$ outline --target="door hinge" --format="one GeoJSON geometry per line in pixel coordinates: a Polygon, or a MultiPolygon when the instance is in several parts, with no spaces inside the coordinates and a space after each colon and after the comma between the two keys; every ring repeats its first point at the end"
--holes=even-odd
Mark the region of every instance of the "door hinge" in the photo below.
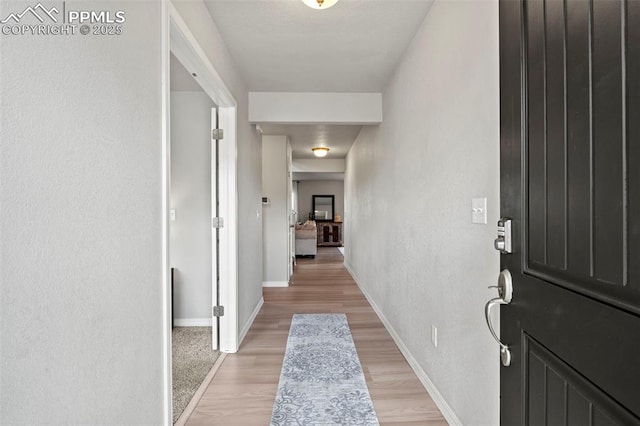
{"type": "Polygon", "coordinates": [[[223,129],[212,129],[212,139],[217,140],[223,140],[224,134],[223,129]]]}
{"type": "Polygon", "coordinates": [[[213,306],[213,317],[220,317],[224,316],[224,306],[213,306]]]}
{"type": "Polygon", "coordinates": [[[216,217],[212,218],[212,227],[215,228],[223,228],[224,226],[224,219],[220,217],[216,217]]]}

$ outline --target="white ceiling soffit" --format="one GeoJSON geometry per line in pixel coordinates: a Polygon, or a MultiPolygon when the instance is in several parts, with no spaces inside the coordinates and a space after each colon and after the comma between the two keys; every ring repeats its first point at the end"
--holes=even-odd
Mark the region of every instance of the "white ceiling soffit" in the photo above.
{"type": "Polygon", "coordinates": [[[205,0],[206,5],[250,91],[321,92],[379,92],[383,90],[398,62],[426,15],[433,0],[340,0],[335,6],[325,10],[315,10],[306,6],[299,0],[205,0]]]}
{"type": "Polygon", "coordinates": [[[316,172],[294,172],[292,175],[292,179],[296,181],[322,180],[333,180],[344,181],[344,173],[340,173],[316,172]]]}
{"type": "Polygon", "coordinates": [[[336,159],[345,157],[359,133],[362,127],[358,125],[293,125],[271,124],[261,124],[260,126],[264,135],[287,135],[292,148],[292,157],[296,159],[313,158],[317,158],[312,153],[311,149],[318,146],[325,146],[331,148],[326,159],[336,159]]]}
{"type": "Polygon", "coordinates": [[[310,124],[322,123],[327,124],[355,124],[359,125],[374,124],[380,124],[383,118],[382,93],[334,93],[288,92],[249,92],[249,121],[253,123],[310,124]]]}
{"type": "Polygon", "coordinates": [[[198,91],[202,92],[203,90],[199,84],[190,73],[184,67],[180,61],[171,52],[170,59],[170,91],[198,91]]]}
{"type": "Polygon", "coordinates": [[[314,158],[315,159],[296,159],[292,161],[292,172],[344,172],[346,169],[346,163],[345,159],[314,158]]]}

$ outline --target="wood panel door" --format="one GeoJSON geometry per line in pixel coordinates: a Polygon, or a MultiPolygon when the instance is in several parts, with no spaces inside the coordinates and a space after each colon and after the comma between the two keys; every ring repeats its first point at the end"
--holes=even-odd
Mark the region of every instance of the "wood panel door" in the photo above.
{"type": "Polygon", "coordinates": [[[511,366],[501,368],[501,423],[505,425],[579,425],[640,424],[640,0],[500,0],[501,144],[501,215],[513,220],[514,253],[501,255],[501,265],[513,275],[513,302],[501,307],[501,340],[509,346],[513,357],[511,366]]]}

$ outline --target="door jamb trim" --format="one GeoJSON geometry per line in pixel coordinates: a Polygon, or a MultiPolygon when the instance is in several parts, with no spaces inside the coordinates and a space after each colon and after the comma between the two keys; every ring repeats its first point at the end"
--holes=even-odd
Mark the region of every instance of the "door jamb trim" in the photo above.
{"type": "Polygon", "coordinates": [[[170,175],[169,59],[172,52],[188,70],[197,73],[197,81],[219,109],[225,132],[224,143],[221,143],[220,161],[221,215],[225,220],[224,232],[220,235],[221,259],[219,272],[226,278],[221,281],[221,296],[220,303],[225,306],[226,313],[220,322],[220,352],[233,353],[238,351],[238,316],[237,297],[238,287],[237,246],[238,242],[237,217],[237,102],[231,93],[182,17],[170,1],[162,1],[161,48],[162,102],[163,124],[161,131],[162,139],[162,250],[163,268],[162,272],[163,326],[163,380],[164,424],[171,425],[172,419],[171,333],[169,233],[170,175]]]}

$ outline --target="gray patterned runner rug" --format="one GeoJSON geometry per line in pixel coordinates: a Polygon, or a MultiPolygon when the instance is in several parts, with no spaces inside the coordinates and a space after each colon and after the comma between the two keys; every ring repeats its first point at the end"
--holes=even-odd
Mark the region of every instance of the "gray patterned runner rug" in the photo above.
{"type": "Polygon", "coordinates": [[[352,338],[345,314],[294,314],[290,330],[284,360],[270,425],[275,426],[339,425],[379,425],[352,338]]]}

